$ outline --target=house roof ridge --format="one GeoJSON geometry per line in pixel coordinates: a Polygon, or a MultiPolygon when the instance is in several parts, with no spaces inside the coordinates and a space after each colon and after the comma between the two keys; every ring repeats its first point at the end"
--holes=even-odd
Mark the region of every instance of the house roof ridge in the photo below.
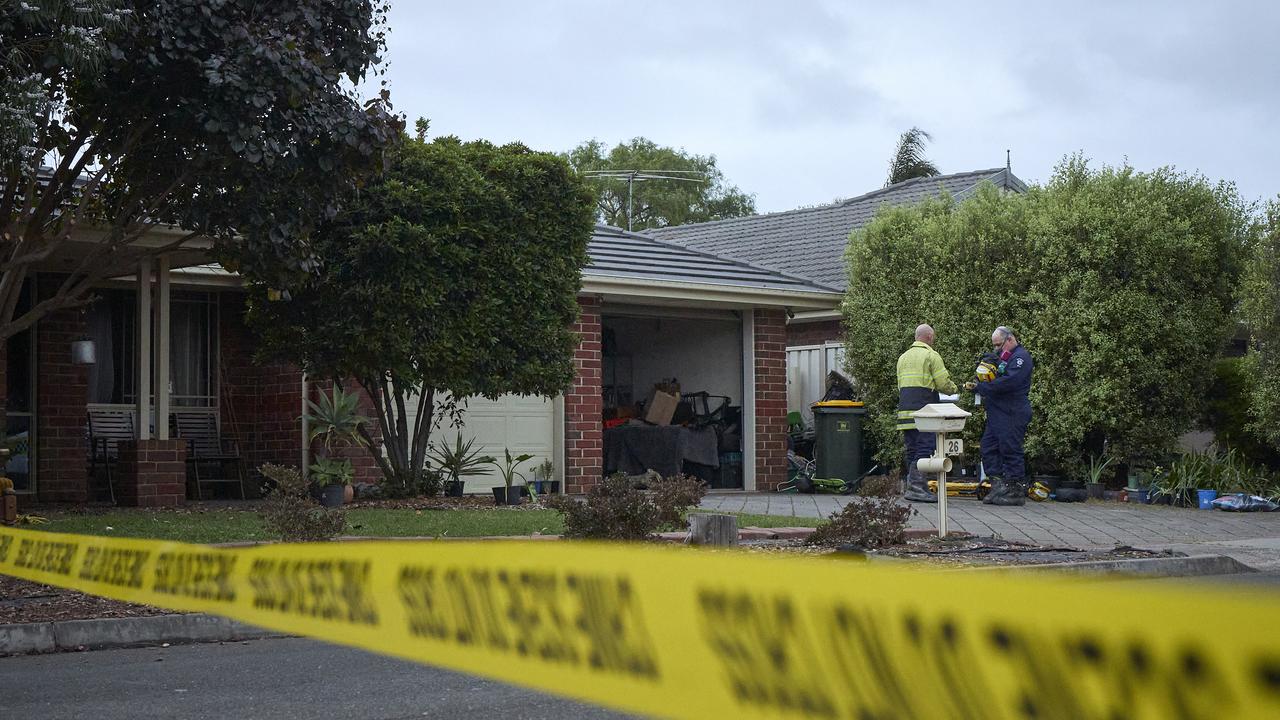
{"type": "Polygon", "coordinates": [[[952,173],[920,178],[913,178],[850,198],[824,204],[779,211],[702,222],[651,228],[646,231],[659,234],[650,236],[655,237],[666,234],[679,235],[681,229],[702,229],[714,227],[723,227],[735,223],[750,222],[761,219],[832,210],[871,200],[880,195],[900,190],[930,181],[939,182],[968,175],[981,177],[974,184],[1004,172],[1006,168],[1001,167],[952,173]]]}
{"type": "Polygon", "coordinates": [[[979,180],[975,181],[974,185],[993,176],[1004,172],[1006,168],[993,168],[912,178],[881,188],[869,192],[859,196],[842,201],[839,205],[848,205],[867,201],[880,195],[931,182],[941,183],[947,180],[969,175],[980,176],[979,180]]]}

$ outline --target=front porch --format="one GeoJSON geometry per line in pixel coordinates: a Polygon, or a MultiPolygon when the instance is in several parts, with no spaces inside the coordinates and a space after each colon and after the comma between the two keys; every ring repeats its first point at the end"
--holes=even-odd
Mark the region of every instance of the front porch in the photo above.
{"type": "MultiPolygon", "coordinates": [[[[259,486],[254,469],[264,461],[297,465],[302,462],[301,395],[303,376],[295,367],[253,363],[253,342],[243,324],[244,298],[239,278],[213,266],[190,265],[176,268],[164,257],[140,264],[138,275],[104,284],[87,307],[55,312],[5,345],[0,384],[7,405],[5,445],[12,451],[4,473],[14,481],[22,503],[111,503],[134,506],[173,506],[194,499],[255,497],[259,486]],[[86,341],[92,348],[92,359],[84,354],[86,341]]],[[[59,276],[44,272],[32,278],[23,302],[37,302],[51,292],[59,276]]]]}

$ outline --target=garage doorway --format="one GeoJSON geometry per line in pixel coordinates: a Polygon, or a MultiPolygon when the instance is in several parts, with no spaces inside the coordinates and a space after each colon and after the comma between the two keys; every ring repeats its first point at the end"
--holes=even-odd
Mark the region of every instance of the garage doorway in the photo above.
{"type": "Polygon", "coordinates": [[[639,474],[649,469],[664,475],[680,472],[703,479],[712,489],[743,489],[744,434],[743,411],[745,394],[743,320],[739,313],[731,311],[606,307],[602,313],[602,376],[605,473],[639,474]],[[667,423],[655,425],[642,421],[656,388],[678,389],[681,398],[667,423]]]}

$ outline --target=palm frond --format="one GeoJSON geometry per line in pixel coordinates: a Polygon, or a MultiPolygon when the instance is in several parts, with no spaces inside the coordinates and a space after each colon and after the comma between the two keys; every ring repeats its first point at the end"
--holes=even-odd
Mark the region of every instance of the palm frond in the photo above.
{"type": "Polygon", "coordinates": [[[932,141],[931,134],[917,127],[913,127],[900,136],[895,152],[889,163],[889,174],[885,187],[914,178],[938,176],[940,172],[936,166],[925,157],[925,144],[932,141]]]}

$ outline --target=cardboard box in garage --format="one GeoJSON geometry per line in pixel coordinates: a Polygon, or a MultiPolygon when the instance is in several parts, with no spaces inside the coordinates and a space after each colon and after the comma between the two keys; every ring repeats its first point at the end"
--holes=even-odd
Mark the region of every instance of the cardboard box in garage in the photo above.
{"type": "Polygon", "coordinates": [[[680,399],[679,393],[669,393],[655,388],[645,406],[645,414],[643,419],[647,422],[656,425],[667,425],[671,422],[680,399]]]}

